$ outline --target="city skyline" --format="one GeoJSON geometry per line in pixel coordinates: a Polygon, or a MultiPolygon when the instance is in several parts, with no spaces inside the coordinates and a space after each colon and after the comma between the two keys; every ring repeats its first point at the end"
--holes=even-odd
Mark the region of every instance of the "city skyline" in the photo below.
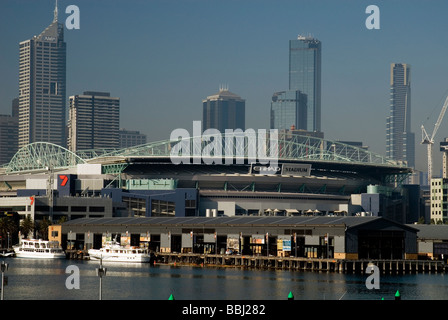
{"type": "MultiPolygon", "coordinates": [[[[76,1],[72,3],[59,1],[60,21],[66,21],[65,7],[71,4],[79,6],[81,14],[81,30],[64,30],[67,47],[67,96],[88,90],[113,92],[121,98],[121,127],[133,128],[147,134],[149,141],[166,140],[173,129],[191,126],[192,121],[201,119],[203,97],[216,90],[221,82],[228,83],[230,89],[246,99],[246,128],[269,128],[270,105],[272,94],[287,88],[288,81],[285,75],[288,70],[288,41],[303,33],[310,33],[322,42],[322,129],[327,139],[363,141],[373,151],[385,155],[385,120],[389,112],[389,67],[392,62],[408,63],[413,67],[412,91],[412,128],[416,135],[416,169],[426,171],[426,148],[420,145],[420,124],[431,130],[447,93],[446,37],[443,33],[448,24],[443,13],[448,5],[441,1],[434,1],[429,5],[419,1],[389,3],[382,1],[376,3],[381,11],[381,30],[367,30],[365,9],[371,3],[342,1],[320,3],[283,1],[280,7],[273,1],[260,1],[255,5],[252,1],[234,2],[173,1],[168,3],[160,1],[76,1]]],[[[0,4],[1,19],[0,28],[3,38],[0,63],[1,80],[0,99],[0,113],[10,113],[10,101],[18,96],[18,43],[35,35],[51,23],[54,1],[5,1],[0,4]]],[[[445,119],[436,138],[436,144],[448,135],[448,127],[445,119]]],[[[435,148],[433,156],[436,175],[440,169],[442,155],[435,148]]]]}

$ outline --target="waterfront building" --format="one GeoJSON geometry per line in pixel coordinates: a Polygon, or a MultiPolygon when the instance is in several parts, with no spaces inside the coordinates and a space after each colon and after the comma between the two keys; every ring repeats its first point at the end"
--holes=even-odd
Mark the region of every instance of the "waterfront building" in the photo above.
{"type": "Polygon", "coordinates": [[[8,163],[17,151],[18,149],[18,98],[15,98],[12,102],[12,115],[0,115],[0,164],[4,164],[8,163]]]}
{"type": "Polygon", "coordinates": [[[138,131],[132,130],[120,129],[119,132],[119,142],[120,140],[119,147],[122,148],[127,148],[139,145],[145,144],[147,141],[147,135],[143,134],[138,131]]]}
{"type": "Polygon", "coordinates": [[[228,88],[221,87],[218,93],[207,97],[207,99],[203,100],[203,130],[212,128],[217,129],[221,132],[224,133],[226,129],[238,129],[245,130],[245,100],[239,96],[229,91],[228,88]]]}
{"type": "Polygon", "coordinates": [[[415,135],[411,130],[411,66],[408,64],[396,63],[392,63],[390,70],[390,114],[387,118],[386,141],[386,156],[394,160],[406,161],[408,166],[414,168],[415,166],[415,135]]]}
{"type": "Polygon", "coordinates": [[[307,94],[307,125],[304,129],[310,131],[321,131],[321,43],[319,40],[312,37],[299,35],[297,39],[289,40],[289,90],[294,91],[298,90],[303,94],[307,94]]]}
{"type": "Polygon", "coordinates": [[[147,247],[156,252],[209,254],[231,252],[243,255],[294,257],[321,259],[325,258],[349,260],[366,259],[417,259],[417,229],[379,217],[284,217],[280,220],[276,217],[243,217],[137,218],[117,218],[77,219],[62,223],[62,238],[68,239],[70,233],[73,244],[76,248],[88,246],[101,247],[103,237],[130,239],[131,245],[147,247]]]}
{"type": "Polygon", "coordinates": [[[72,151],[80,150],[118,148],[120,143],[119,139],[120,105],[120,99],[116,97],[111,97],[110,93],[102,92],[87,91],[80,95],[70,96],[69,101],[68,142],[67,140],[68,149],[72,151]]]}
{"type": "Polygon", "coordinates": [[[58,22],[58,11],[56,5],[53,21],[42,33],[26,41],[20,42],[19,73],[19,115],[18,144],[19,148],[34,142],[48,142],[63,146],[65,145],[66,100],[66,44],[64,40],[64,25],[58,22]]]}
{"type": "Polygon", "coordinates": [[[307,130],[307,96],[298,90],[290,91],[283,91],[274,93],[272,97],[271,107],[270,128],[279,130],[288,129],[292,126],[299,130],[307,130]]]}

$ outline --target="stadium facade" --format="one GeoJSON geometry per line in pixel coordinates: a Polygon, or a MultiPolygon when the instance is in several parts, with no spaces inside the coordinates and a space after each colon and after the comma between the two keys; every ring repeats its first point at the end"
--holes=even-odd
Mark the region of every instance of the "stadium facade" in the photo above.
{"type": "MultiPolygon", "coordinates": [[[[402,184],[412,171],[404,163],[390,160],[367,150],[337,142],[315,137],[303,136],[286,131],[280,134],[275,144],[278,148],[277,166],[269,174],[265,173],[266,166],[247,157],[249,145],[244,143],[244,155],[230,164],[226,161],[221,164],[205,164],[204,159],[174,164],[172,151],[179,141],[161,141],[119,150],[93,150],[72,152],[62,147],[49,143],[33,143],[23,147],[3,169],[0,179],[1,190],[0,209],[2,213],[18,214],[20,218],[28,215],[35,221],[49,219],[55,222],[64,217],[71,221],[78,218],[125,217],[252,216],[342,215],[346,216],[359,215],[381,216],[402,223],[413,223],[407,218],[410,211],[407,190],[402,184]]],[[[207,145],[205,137],[198,139],[190,137],[181,141],[197,151],[207,145]]],[[[257,145],[269,155],[271,140],[266,140],[266,145],[257,145]]],[[[229,142],[223,134],[222,155],[229,147],[229,142]]]]}

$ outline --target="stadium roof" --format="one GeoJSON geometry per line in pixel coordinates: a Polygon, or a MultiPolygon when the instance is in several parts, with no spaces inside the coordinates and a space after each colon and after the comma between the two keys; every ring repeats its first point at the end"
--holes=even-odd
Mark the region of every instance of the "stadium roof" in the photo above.
{"type": "MultiPolygon", "coordinates": [[[[43,171],[49,168],[56,170],[63,170],[84,163],[100,163],[106,165],[111,165],[130,162],[140,159],[151,159],[162,158],[174,160],[185,159],[184,150],[190,151],[199,150],[199,156],[205,162],[201,152],[211,145],[211,141],[218,142],[216,150],[212,148],[212,159],[222,158],[224,164],[225,155],[235,155],[234,162],[241,160],[246,163],[252,162],[253,152],[257,151],[257,160],[285,162],[306,161],[316,163],[328,163],[346,165],[356,165],[371,166],[397,169],[402,172],[411,173],[410,169],[406,167],[405,163],[391,160],[383,156],[364,149],[349,145],[336,141],[331,141],[320,138],[290,133],[269,136],[269,130],[266,131],[265,139],[260,139],[260,132],[254,136],[246,135],[247,129],[244,133],[230,132],[218,136],[214,135],[195,137],[186,136],[181,139],[159,141],[129,148],[113,150],[86,150],[73,152],[54,144],[42,142],[33,143],[21,148],[7,165],[3,167],[4,174],[43,171]],[[180,144],[187,149],[179,151],[180,144]],[[260,151],[265,157],[259,155],[260,151]]],[[[186,157],[194,163],[195,154],[186,157]]]]}

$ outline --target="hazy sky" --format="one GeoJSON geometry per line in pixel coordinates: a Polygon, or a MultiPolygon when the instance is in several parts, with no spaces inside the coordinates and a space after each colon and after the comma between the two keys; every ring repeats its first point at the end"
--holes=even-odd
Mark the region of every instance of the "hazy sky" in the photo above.
{"type": "MultiPolygon", "coordinates": [[[[322,41],[322,127],[326,139],[363,141],[374,152],[385,154],[385,130],[389,107],[390,64],[394,62],[409,63],[412,69],[412,131],[416,134],[417,168],[426,171],[426,148],[420,144],[422,123],[431,133],[448,91],[448,1],[377,0],[329,1],[235,0],[218,1],[207,0],[59,0],[59,21],[64,22],[69,15],[64,10],[69,5],[77,5],[80,10],[80,30],[65,30],[65,40],[67,44],[67,95],[80,94],[84,91],[106,91],[121,98],[121,128],[140,130],[148,135],[148,141],[169,139],[171,131],[177,128],[185,128],[191,132],[193,120],[202,120],[202,100],[218,91],[220,84],[227,84],[230,90],[246,99],[246,128],[269,128],[270,101],[274,92],[288,89],[288,48],[290,39],[295,39],[298,34],[310,34],[322,41]],[[367,5],[376,4],[380,10],[380,30],[368,30],[365,25],[367,5]]],[[[40,34],[53,20],[54,0],[0,0],[0,113],[10,113],[11,100],[18,95],[18,64],[19,42],[40,34]]],[[[440,169],[441,155],[438,146],[440,140],[448,136],[448,113],[437,135],[434,150],[435,174],[440,169]]]]}

